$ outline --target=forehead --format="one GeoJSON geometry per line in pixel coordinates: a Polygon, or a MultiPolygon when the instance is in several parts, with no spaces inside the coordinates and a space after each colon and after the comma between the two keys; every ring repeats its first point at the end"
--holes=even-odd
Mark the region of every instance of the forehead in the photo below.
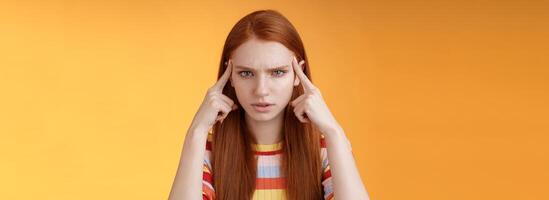
{"type": "Polygon", "coordinates": [[[295,54],[279,42],[251,39],[240,45],[233,53],[232,56],[232,61],[235,66],[239,65],[248,67],[256,69],[262,69],[277,66],[287,65],[291,64],[291,60],[294,55],[295,54]]]}

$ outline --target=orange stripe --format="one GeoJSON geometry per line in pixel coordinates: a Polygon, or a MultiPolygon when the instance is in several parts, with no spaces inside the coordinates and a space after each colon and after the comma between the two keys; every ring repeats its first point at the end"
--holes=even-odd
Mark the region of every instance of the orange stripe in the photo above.
{"type": "Polygon", "coordinates": [[[256,189],[285,189],[286,187],[286,182],[285,178],[256,178],[256,189]]]}
{"type": "Polygon", "coordinates": [[[214,191],[210,188],[207,186],[203,184],[202,187],[202,191],[203,197],[207,197],[205,198],[209,200],[214,200],[215,198],[215,191],[214,191]]]}
{"type": "Polygon", "coordinates": [[[281,150],[276,150],[274,151],[254,151],[255,155],[272,155],[281,154],[284,152],[281,150]]]}

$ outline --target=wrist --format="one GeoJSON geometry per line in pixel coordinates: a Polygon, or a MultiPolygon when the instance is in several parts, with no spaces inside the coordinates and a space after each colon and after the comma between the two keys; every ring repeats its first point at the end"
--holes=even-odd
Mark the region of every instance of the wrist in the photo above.
{"type": "Polygon", "coordinates": [[[208,129],[202,126],[191,126],[188,131],[186,137],[187,138],[194,140],[200,140],[198,141],[206,140],[208,135],[208,129]]]}
{"type": "MultiPolygon", "coordinates": [[[[194,124],[196,123],[191,123],[191,126],[189,127],[188,132],[195,132],[202,133],[206,134],[209,130],[208,126],[206,125],[205,125],[198,123],[194,124]]],[[[211,129],[211,126],[210,127],[211,129]]]]}
{"type": "Polygon", "coordinates": [[[322,130],[323,135],[327,137],[328,138],[333,137],[337,137],[343,135],[344,135],[343,129],[338,125],[334,126],[333,126],[326,128],[323,132],[322,130]]]}
{"type": "Polygon", "coordinates": [[[350,142],[346,136],[343,129],[340,127],[335,127],[337,128],[330,129],[329,134],[325,134],[325,137],[329,146],[337,146],[346,147],[345,149],[349,150],[347,151],[352,151],[351,143],[350,142]]]}

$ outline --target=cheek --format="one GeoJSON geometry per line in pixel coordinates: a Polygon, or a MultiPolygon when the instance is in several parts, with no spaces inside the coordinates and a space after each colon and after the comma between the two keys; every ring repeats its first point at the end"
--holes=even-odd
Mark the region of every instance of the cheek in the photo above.
{"type": "Polygon", "coordinates": [[[233,84],[233,86],[236,92],[239,93],[244,89],[242,88],[245,88],[244,84],[242,82],[238,81],[234,81],[233,84]]]}
{"type": "Polygon", "coordinates": [[[288,74],[284,77],[279,79],[279,85],[286,87],[284,88],[291,87],[293,84],[294,80],[294,76],[292,74],[288,74]]]}
{"type": "Polygon", "coordinates": [[[292,87],[293,83],[294,80],[292,76],[288,74],[286,76],[273,79],[272,84],[273,82],[273,90],[277,91],[278,92],[283,91],[287,91],[289,87],[290,88],[292,87]]]}
{"type": "Polygon", "coordinates": [[[252,85],[249,84],[251,83],[241,80],[232,79],[234,80],[233,85],[235,92],[239,102],[244,103],[246,103],[249,98],[248,97],[252,92],[252,85]]]}
{"type": "Polygon", "coordinates": [[[279,97],[279,99],[283,101],[285,103],[289,101],[293,92],[293,83],[294,79],[291,77],[287,77],[277,81],[277,82],[276,92],[279,97]]]}

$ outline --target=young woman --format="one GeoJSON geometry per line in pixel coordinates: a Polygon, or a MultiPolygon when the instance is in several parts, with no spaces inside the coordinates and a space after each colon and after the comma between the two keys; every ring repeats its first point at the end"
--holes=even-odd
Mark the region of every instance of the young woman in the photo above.
{"type": "Polygon", "coordinates": [[[329,110],[318,88],[313,85],[305,51],[302,41],[293,25],[281,14],[272,10],[261,10],[249,14],[236,23],[226,39],[221,58],[217,83],[209,89],[203,102],[194,117],[186,136],[180,162],[170,195],[169,200],[190,200],[194,199],[223,200],[264,199],[316,200],[320,199],[359,200],[370,199],[360,178],[349,143],[344,132],[329,110]]]}

